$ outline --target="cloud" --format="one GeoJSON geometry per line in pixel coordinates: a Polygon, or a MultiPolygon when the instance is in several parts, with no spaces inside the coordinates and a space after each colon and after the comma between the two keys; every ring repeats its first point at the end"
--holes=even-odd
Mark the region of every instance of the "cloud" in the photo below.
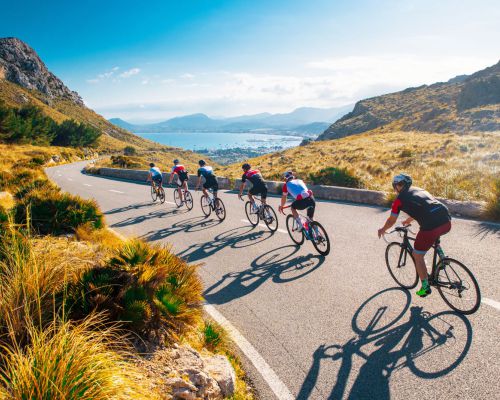
{"type": "Polygon", "coordinates": [[[112,69],[97,75],[97,77],[96,78],[88,79],[87,82],[93,84],[99,83],[101,81],[106,80],[114,76],[115,72],[119,70],[119,68],[120,67],[116,66],[112,68],[112,69]]]}
{"type": "Polygon", "coordinates": [[[87,83],[94,84],[98,83],[99,81],[99,79],[95,78],[91,79],[87,79],[87,83]]]}
{"type": "Polygon", "coordinates": [[[194,75],[190,73],[185,73],[179,76],[182,77],[180,78],[187,79],[191,80],[195,78],[195,75],[194,75]]]}
{"type": "Polygon", "coordinates": [[[132,68],[123,72],[118,76],[121,78],[126,78],[124,79],[131,77],[131,76],[139,74],[141,70],[138,68],[132,68]]]}

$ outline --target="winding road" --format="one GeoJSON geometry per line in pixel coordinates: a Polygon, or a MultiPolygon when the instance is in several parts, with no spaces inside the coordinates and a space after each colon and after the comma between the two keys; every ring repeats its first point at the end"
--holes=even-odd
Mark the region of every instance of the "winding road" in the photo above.
{"type": "MultiPolygon", "coordinates": [[[[252,228],[246,220],[243,204],[232,191],[220,192],[227,209],[227,219],[220,224],[216,218],[204,218],[199,205],[200,193],[193,193],[195,207],[191,212],[175,207],[172,189],[166,189],[167,201],[164,205],[152,203],[148,187],[141,184],[82,174],[83,162],[47,168],[47,175],[64,190],[97,201],[110,227],[127,237],[139,237],[152,242],[171,243],[175,253],[200,266],[207,303],[228,320],[252,350],[250,358],[243,358],[244,364],[262,399],[284,398],[309,399],[498,399],[500,395],[500,272],[500,225],[454,218],[452,231],[442,239],[446,253],[468,265],[477,277],[482,290],[483,304],[476,314],[466,317],[451,312],[436,292],[424,300],[397,288],[385,266],[384,254],[386,243],[377,239],[377,232],[387,215],[387,209],[337,202],[318,201],[316,217],[326,228],[332,241],[332,252],[325,258],[319,257],[310,243],[306,242],[301,248],[293,246],[284,226],[285,219],[280,215],[280,230],[272,235],[265,227],[252,228]]],[[[277,210],[279,198],[270,198],[270,203],[277,210]]]]}

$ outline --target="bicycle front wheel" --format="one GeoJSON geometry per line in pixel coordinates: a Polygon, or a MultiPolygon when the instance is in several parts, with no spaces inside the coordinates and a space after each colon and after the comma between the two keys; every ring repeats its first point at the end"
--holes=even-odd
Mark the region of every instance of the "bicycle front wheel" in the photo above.
{"type": "Polygon", "coordinates": [[[253,227],[257,226],[259,222],[259,215],[257,211],[254,208],[251,202],[247,201],[245,204],[245,212],[248,220],[253,227]]]}
{"type": "Polygon", "coordinates": [[[163,187],[160,187],[158,190],[158,197],[160,201],[160,202],[162,205],[165,201],[165,193],[163,187]]]}
{"type": "Polygon", "coordinates": [[[182,200],[179,194],[179,192],[177,188],[175,189],[174,190],[174,201],[178,208],[182,206],[182,200]]]}
{"type": "Polygon", "coordinates": [[[266,225],[271,232],[275,232],[278,228],[278,220],[277,215],[272,207],[266,204],[263,209],[262,213],[263,217],[263,219],[266,225]]]}
{"type": "Polygon", "coordinates": [[[387,267],[391,275],[398,285],[406,289],[413,289],[418,283],[418,277],[413,256],[403,244],[398,242],[392,242],[387,246],[385,255],[387,267]]]}
{"type": "Polygon", "coordinates": [[[458,261],[450,258],[444,258],[438,264],[436,268],[436,275],[434,278],[434,282],[441,296],[447,305],[457,312],[464,314],[471,314],[477,311],[480,305],[481,297],[479,286],[473,274],[465,265],[458,261]]]}
{"type": "Polygon", "coordinates": [[[305,239],[303,231],[301,226],[299,226],[295,219],[290,213],[287,217],[286,222],[288,232],[290,237],[294,243],[298,245],[302,245],[305,239]]]}
{"type": "Polygon", "coordinates": [[[193,209],[193,199],[192,195],[190,191],[185,191],[184,194],[186,205],[186,206],[189,211],[193,209]]]}
{"type": "Polygon", "coordinates": [[[203,214],[207,217],[210,215],[212,210],[209,198],[207,195],[203,194],[200,199],[201,207],[203,214]]]}
{"type": "Polygon", "coordinates": [[[323,226],[319,222],[313,221],[310,223],[311,235],[313,245],[320,255],[325,256],[329,254],[330,250],[330,241],[327,233],[323,226]]]}
{"type": "Polygon", "coordinates": [[[150,189],[151,191],[151,195],[153,202],[157,202],[156,201],[158,197],[158,194],[155,187],[153,186],[152,185],[150,189]]]}
{"type": "Polygon", "coordinates": [[[224,204],[220,198],[216,198],[215,201],[215,212],[220,221],[222,221],[224,220],[226,216],[226,212],[224,204]]]}

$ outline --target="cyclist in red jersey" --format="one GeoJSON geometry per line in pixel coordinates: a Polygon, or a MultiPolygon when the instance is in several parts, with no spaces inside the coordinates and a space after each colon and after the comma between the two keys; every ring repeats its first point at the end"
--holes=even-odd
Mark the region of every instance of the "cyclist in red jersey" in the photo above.
{"type": "Polygon", "coordinates": [[[265,205],[268,191],[267,187],[265,183],[259,170],[251,168],[250,164],[246,163],[241,166],[244,172],[242,176],[242,181],[239,192],[238,196],[241,200],[244,188],[247,180],[252,183],[252,187],[248,192],[248,196],[251,203],[255,212],[256,207],[253,195],[260,195],[262,204],[265,205]]]}
{"type": "Polygon", "coordinates": [[[415,293],[421,297],[427,296],[431,291],[428,281],[428,274],[424,256],[439,237],[447,233],[451,230],[451,217],[448,210],[444,205],[423,189],[412,187],[412,180],[409,175],[399,174],[393,178],[393,187],[398,195],[391,208],[391,214],[382,228],[378,229],[378,234],[379,238],[390,228],[395,224],[399,215],[400,211],[405,212],[409,217],[403,221],[403,225],[409,225],[412,221],[416,220],[420,228],[415,240],[413,254],[417,272],[422,282],[422,288],[415,293]]]}
{"type": "Polygon", "coordinates": [[[178,158],[173,161],[174,165],[172,168],[169,181],[170,185],[173,181],[174,177],[177,176],[177,184],[178,188],[177,189],[179,194],[179,198],[181,201],[180,207],[185,202],[185,198],[183,190],[186,191],[188,190],[188,185],[187,185],[189,177],[188,172],[184,166],[180,164],[178,158]]]}

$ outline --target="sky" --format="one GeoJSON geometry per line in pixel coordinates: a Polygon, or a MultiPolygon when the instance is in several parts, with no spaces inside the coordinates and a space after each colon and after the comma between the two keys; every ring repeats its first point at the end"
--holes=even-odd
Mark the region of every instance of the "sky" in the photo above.
{"type": "Polygon", "coordinates": [[[141,2],[125,0],[38,1],[26,0],[20,2],[5,2],[1,8],[0,37],[14,36],[23,40],[35,49],[50,70],[81,95],[87,105],[108,118],[119,117],[132,122],[159,121],[175,116],[201,112],[217,118],[264,112],[287,112],[302,106],[329,108],[353,103],[361,99],[410,87],[447,80],[457,75],[471,73],[497,63],[500,57],[500,3],[496,0],[418,0],[353,0],[349,1],[323,0],[150,0],[141,2]]]}

